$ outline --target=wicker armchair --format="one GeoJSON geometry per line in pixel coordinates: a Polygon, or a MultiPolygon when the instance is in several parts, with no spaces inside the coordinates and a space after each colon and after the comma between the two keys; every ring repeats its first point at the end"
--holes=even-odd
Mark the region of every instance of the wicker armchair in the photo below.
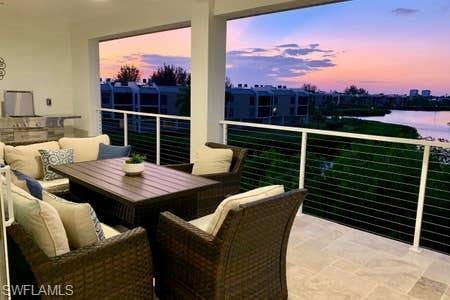
{"type": "MultiPolygon", "coordinates": [[[[207,191],[199,193],[199,199],[197,207],[198,217],[212,213],[224,198],[225,198],[229,195],[239,193],[241,177],[243,166],[247,153],[247,149],[215,143],[209,142],[204,145],[213,148],[220,148],[231,149],[233,152],[233,157],[229,172],[212,174],[202,175],[202,177],[208,178],[214,180],[219,181],[223,184],[217,188],[211,189],[207,191]]],[[[187,164],[167,165],[167,167],[188,173],[192,173],[193,163],[187,164]]]]}
{"type": "Polygon", "coordinates": [[[242,205],[238,208],[230,211],[216,236],[211,235],[168,212],[161,213],[157,236],[160,267],[156,277],[158,296],[163,299],[287,299],[288,294],[286,279],[286,254],[289,235],[293,221],[300,205],[303,201],[307,190],[295,190],[280,195],[242,205]]]}
{"type": "MultiPolygon", "coordinates": [[[[74,299],[153,299],[153,286],[151,253],[146,231],[141,228],[131,230],[91,246],[81,248],[57,257],[48,257],[34,242],[30,235],[18,224],[14,224],[7,229],[10,261],[11,284],[16,285],[32,284],[37,287],[44,286],[61,286],[61,290],[69,295],[70,291],[65,289],[69,285],[74,294],[67,298],[74,299]]],[[[42,299],[55,299],[55,296],[42,296],[42,299]]]]}

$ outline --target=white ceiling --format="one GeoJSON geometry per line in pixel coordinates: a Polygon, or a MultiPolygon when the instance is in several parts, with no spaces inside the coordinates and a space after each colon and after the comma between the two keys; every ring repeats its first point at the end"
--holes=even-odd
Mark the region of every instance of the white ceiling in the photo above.
{"type": "Polygon", "coordinates": [[[38,17],[65,18],[70,21],[76,21],[115,14],[125,10],[136,10],[143,6],[148,7],[163,0],[0,0],[0,15],[5,14],[10,16],[33,17],[38,17]]]}

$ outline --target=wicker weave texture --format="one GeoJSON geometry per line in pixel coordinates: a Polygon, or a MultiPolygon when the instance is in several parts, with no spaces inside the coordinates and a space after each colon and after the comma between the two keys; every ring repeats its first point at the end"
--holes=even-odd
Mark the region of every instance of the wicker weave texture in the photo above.
{"type": "MultiPolygon", "coordinates": [[[[15,266],[26,264],[30,268],[36,284],[40,286],[55,286],[59,285],[64,288],[68,285],[72,286],[73,295],[69,297],[42,296],[42,299],[56,299],[60,298],[81,299],[153,299],[153,283],[151,253],[146,231],[141,228],[130,230],[117,236],[98,243],[94,245],[75,250],[60,256],[48,258],[34,242],[29,234],[18,223],[8,228],[8,235],[12,243],[17,248],[12,251],[20,251],[20,255],[11,255],[16,258],[23,257],[25,261],[11,260],[10,265],[13,274],[15,266]]],[[[14,274],[13,278],[22,284],[25,282],[20,277],[27,274],[14,274]]]]}
{"type": "MultiPolygon", "coordinates": [[[[240,189],[240,184],[243,167],[247,153],[247,149],[238,147],[209,142],[204,145],[213,148],[229,149],[233,151],[233,157],[229,172],[213,174],[201,175],[203,177],[221,182],[222,185],[198,193],[197,217],[199,217],[212,213],[217,207],[223,199],[230,195],[239,193],[240,189]]],[[[188,173],[192,173],[193,164],[180,164],[176,165],[168,165],[167,167],[188,173]]]]}
{"type": "Polygon", "coordinates": [[[212,236],[170,213],[162,213],[158,230],[158,247],[160,268],[157,280],[158,295],[164,299],[287,299],[288,294],[286,280],[286,254],[289,235],[292,224],[299,207],[306,195],[306,190],[295,190],[270,198],[244,205],[229,212],[217,236],[212,236]]]}

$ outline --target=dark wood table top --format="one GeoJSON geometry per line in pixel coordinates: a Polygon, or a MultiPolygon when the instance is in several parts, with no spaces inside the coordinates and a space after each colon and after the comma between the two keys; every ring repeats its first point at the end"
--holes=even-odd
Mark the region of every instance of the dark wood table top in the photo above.
{"type": "Polygon", "coordinates": [[[115,159],[111,159],[83,162],[64,165],[52,166],[52,170],[87,188],[109,197],[128,204],[139,206],[139,204],[150,200],[155,202],[186,193],[191,193],[202,190],[221,183],[216,181],[171,169],[146,162],[145,165],[145,170],[141,176],[125,176],[122,168],[125,158],[119,158],[115,159]]]}

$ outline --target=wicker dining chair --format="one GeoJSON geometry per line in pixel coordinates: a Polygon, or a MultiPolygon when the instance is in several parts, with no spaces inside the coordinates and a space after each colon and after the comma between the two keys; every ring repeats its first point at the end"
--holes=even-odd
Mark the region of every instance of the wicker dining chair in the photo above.
{"type": "Polygon", "coordinates": [[[286,279],[286,256],[288,240],[292,224],[298,210],[306,195],[306,190],[293,190],[283,194],[246,204],[230,211],[216,236],[211,235],[170,213],[165,212],[160,215],[157,238],[158,243],[159,263],[156,279],[156,288],[158,296],[163,299],[287,299],[288,294],[286,279]]]}
{"type": "MultiPolygon", "coordinates": [[[[136,228],[90,246],[84,247],[56,257],[48,257],[37,245],[21,225],[16,223],[7,228],[10,265],[11,285],[33,285],[38,292],[40,287],[60,288],[61,292],[66,294],[69,299],[153,299],[153,282],[151,252],[146,231],[142,228],[136,228]]],[[[54,299],[65,298],[52,295],[42,295],[41,299],[54,299]]]]}
{"type": "MultiPolygon", "coordinates": [[[[211,148],[231,149],[233,152],[233,156],[229,172],[201,175],[203,177],[222,182],[222,185],[199,193],[197,209],[198,213],[197,218],[211,213],[215,210],[222,200],[229,196],[240,192],[240,185],[242,170],[247,153],[247,149],[216,143],[209,142],[204,144],[211,148]]],[[[192,163],[168,165],[165,167],[167,167],[188,173],[192,173],[193,165],[192,163]]]]}

